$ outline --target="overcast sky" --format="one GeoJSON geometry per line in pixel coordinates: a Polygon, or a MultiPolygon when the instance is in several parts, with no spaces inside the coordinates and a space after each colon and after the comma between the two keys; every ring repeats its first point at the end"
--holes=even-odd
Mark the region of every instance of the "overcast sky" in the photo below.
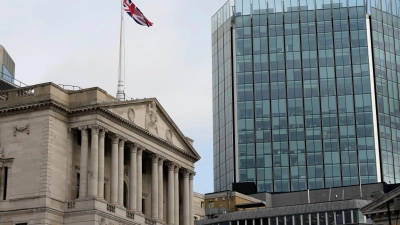
{"type": "MultiPolygon", "coordinates": [[[[194,187],[195,192],[206,193],[213,191],[212,128],[211,17],[227,0],[134,0],[134,2],[149,20],[155,24],[150,28],[139,26],[132,20],[125,16],[126,67],[126,94],[133,98],[156,97],[184,134],[194,139],[194,145],[202,158],[195,166],[196,173],[194,187]]],[[[46,82],[79,86],[83,88],[97,86],[115,96],[117,86],[120,14],[120,0],[72,0],[68,1],[42,0],[0,0],[0,45],[3,45],[16,63],[16,79],[30,85],[46,82]]]]}

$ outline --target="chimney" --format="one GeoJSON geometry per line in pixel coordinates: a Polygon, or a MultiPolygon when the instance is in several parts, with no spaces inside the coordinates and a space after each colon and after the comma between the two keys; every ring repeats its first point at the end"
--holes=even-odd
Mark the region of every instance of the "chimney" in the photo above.
{"type": "Polygon", "coordinates": [[[188,137],[186,137],[186,139],[193,147],[193,144],[194,140],[188,137]]]}

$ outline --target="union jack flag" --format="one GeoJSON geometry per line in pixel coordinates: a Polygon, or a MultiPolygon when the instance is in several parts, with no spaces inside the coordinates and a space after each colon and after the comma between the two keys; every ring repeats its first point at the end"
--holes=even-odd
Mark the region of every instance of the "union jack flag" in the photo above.
{"type": "Polygon", "coordinates": [[[149,27],[153,25],[153,23],[148,20],[139,9],[135,5],[131,0],[122,0],[124,1],[123,4],[124,9],[127,13],[128,15],[132,17],[134,21],[140,25],[149,27]]]}

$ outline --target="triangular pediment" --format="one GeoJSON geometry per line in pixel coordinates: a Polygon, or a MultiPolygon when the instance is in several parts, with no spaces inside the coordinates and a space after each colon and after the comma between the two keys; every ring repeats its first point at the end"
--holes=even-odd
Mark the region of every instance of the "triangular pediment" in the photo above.
{"type": "Polygon", "coordinates": [[[399,187],[377,199],[362,208],[361,207],[361,212],[366,215],[367,214],[372,214],[376,212],[386,211],[387,209],[387,204],[389,201],[389,207],[392,208],[393,206],[393,199],[398,198],[400,198],[400,187],[399,187]]]}
{"type": "Polygon", "coordinates": [[[155,136],[166,141],[175,146],[191,154],[195,158],[200,159],[200,157],[193,147],[188,138],[184,136],[180,130],[155,98],[149,98],[151,99],[134,100],[130,101],[106,103],[102,105],[102,108],[106,109],[111,112],[136,125],[146,130],[155,136]]]}

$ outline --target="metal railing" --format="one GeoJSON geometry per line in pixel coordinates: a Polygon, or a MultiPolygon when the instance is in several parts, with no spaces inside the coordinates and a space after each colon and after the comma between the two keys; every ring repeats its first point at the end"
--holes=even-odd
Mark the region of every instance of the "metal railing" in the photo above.
{"type": "Polygon", "coordinates": [[[205,211],[206,216],[210,216],[223,214],[228,212],[229,211],[225,208],[207,208],[205,211]]]}
{"type": "Polygon", "coordinates": [[[0,78],[1,80],[6,82],[16,87],[24,87],[28,86],[28,85],[22,82],[7,74],[0,72],[0,78]]]}
{"type": "Polygon", "coordinates": [[[66,90],[74,90],[72,91],[78,90],[82,90],[82,88],[78,86],[70,85],[59,84],[57,85],[66,90]]]}

